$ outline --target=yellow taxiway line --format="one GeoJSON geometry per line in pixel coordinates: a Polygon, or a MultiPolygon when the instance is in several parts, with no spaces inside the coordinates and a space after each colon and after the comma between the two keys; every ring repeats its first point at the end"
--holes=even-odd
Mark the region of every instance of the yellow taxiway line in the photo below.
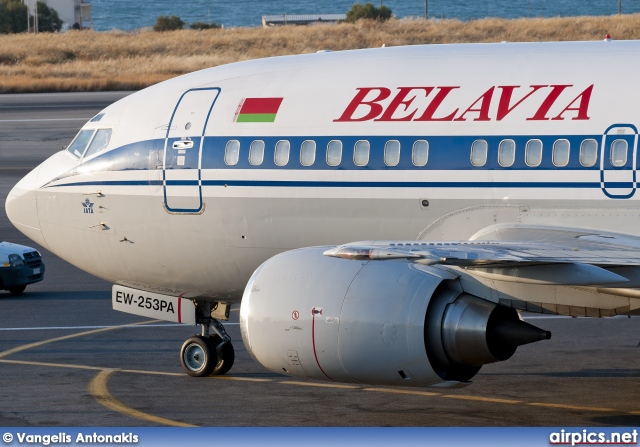
{"type": "Polygon", "coordinates": [[[584,406],[578,406],[562,404],[550,403],[539,403],[536,402],[532,403],[526,403],[527,405],[534,406],[554,408],[574,410],[588,411],[601,412],[609,412],[616,411],[615,409],[609,408],[592,407],[584,406]]]}
{"type": "MultiPolygon", "coordinates": [[[[19,346],[0,352],[0,362],[4,363],[77,369],[100,371],[89,384],[88,388],[89,392],[97,402],[110,409],[130,417],[158,424],[179,427],[195,427],[195,425],[174,421],[145,413],[127,406],[116,399],[109,393],[107,385],[109,379],[116,370],[84,365],[65,364],[11,360],[4,360],[5,357],[27,350],[42,346],[47,344],[95,334],[122,328],[130,327],[132,325],[123,325],[97,329],[44,340],[19,346]]],[[[130,370],[125,370],[122,372],[175,376],[183,376],[183,374],[130,370]]],[[[161,320],[150,320],[136,323],[133,325],[142,325],[156,323],[161,320]]]]}
{"type": "Polygon", "coordinates": [[[433,397],[434,396],[440,396],[439,393],[424,391],[420,391],[408,389],[404,390],[397,389],[381,388],[363,388],[362,391],[377,392],[399,394],[413,395],[433,397]]]}
{"type": "Polygon", "coordinates": [[[117,371],[112,369],[104,369],[88,384],[88,391],[94,398],[98,402],[104,406],[112,410],[133,418],[138,419],[157,424],[178,427],[196,427],[195,425],[179,422],[145,413],[127,406],[112,396],[108,389],[108,379],[117,371]]]}
{"type": "MultiPolygon", "coordinates": [[[[123,325],[97,329],[48,339],[15,347],[4,351],[0,352],[0,359],[16,353],[38,347],[47,344],[79,337],[91,335],[117,329],[121,329],[131,325],[123,325]]],[[[162,320],[152,320],[135,323],[133,325],[140,325],[156,323],[162,320]]]]}
{"type": "MultiPolygon", "coordinates": [[[[257,382],[255,383],[264,382],[271,382],[275,379],[261,378],[240,377],[230,376],[209,376],[208,378],[212,379],[232,381],[257,382]]],[[[179,375],[184,376],[184,373],[179,375]]]]}
{"type": "Polygon", "coordinates": [[[491,398],[479,396],[463,395],[442,395],[441,397],[445,398],[454,399],[466,400],[475,401],[495,403],[512,404],[520,404],[524,402],[517,400],[512,400],[495,398],[491,398]]]}
{"type": "MultiPolygon", "coordinates": [[[[407,389],[364,387],[357,385],[337,384],[317,382],[308,382],[272,379],[266,378],[253,378],[229,376],[210,376],[209,378],[215,380],[266,383],[272,382],[286,385],[341,389],[353,389],[362,391],[426,397],[431,397],[513,405],[521,405],[553,408],[563,410],[574,410],[592,412],[612,412],[617,410],[610,408],[571,405],[556,403],[524,402],[526,401],[467,395],[444,394],[436,392],[407,389]]],[[[129,407],[115,399],[108,391],[107,382],[114,373],[154,375],[170,377],[184,377],[182,373],[121,369],[115,369],[85,365],[52,363],[29,361],[0,359],[0,364],[13,364],[100,371],[97,376],[93,378],[89,385],[89,392],[99,403],[112,410],[133,418],[170,426],[195,426],[151,415],[129,407]]],[[[639,415],[640,411],[620,411],[622,414],[639,415]]]]}
{"type": "MultiPolygon", "coordinates": [[[[161,425],[184,427],[196,427],[193,425],[156,416],[139,411],[124,404],[111,395],[108,389],[108,381],[116,373],[141,374],[174,377],[184,377],[183,373],[178,373],[125,369],[115,369],[85,365],[53,363],[19,360],[9,360],[5,358],[16,353],[42,346],[47,344],[95,334],[117,329],[121,329],[132,326],[129,324],[98,329],[52,338],[19,346],[0,352],[0,363],[86,370],[100,371],[91,381],[88,386],[89,393],[94,397],[96,401],[109,409],[130,417],[161,425]]],[[[212,379],[221,380],[261,383],[272,382],[286,385],[342,389],[355,389],[361,391],[453,399],[502,404],[544,407],[562,410],[573,410],[593,412],[612,412],[617,410],[609,408],[570,405],[566,404],[533,402],[468,395],[446,394],[435,392],[410,389],[401,389],[366,387],[355,385],[297,381],[260,378],[225,376],[211,376],[212,379]]],[[[156,323],[160,320],[151,320],[134,324],[139,325],[156,323]]],[[[626,411],[625,414],[639,415],[640,411],[626,411]]]]}
{"type": "Polygon", "coordinates": [[[330,388],[347,389],[360,389],[359,386],[348,385],[327,383],[309,382],[291,381],[279,381],[276,383],[301,386],[314,387],[330,388]]]}

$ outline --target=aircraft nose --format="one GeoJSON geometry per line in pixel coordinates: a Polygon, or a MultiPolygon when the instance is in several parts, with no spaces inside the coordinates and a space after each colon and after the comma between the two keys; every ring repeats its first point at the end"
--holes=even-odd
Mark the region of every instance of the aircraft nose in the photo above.
{"type": "Polygon", "coordinates": [[[41,245],[47,247],[42,233],[38,216],[37,201],[37,194],[36,190],[38,185],[37,180],[40,167],[37,167],[28,174],[15,185],[9,193],[6,200],[5,207],[6,213],[8,218],[14,226],[28,237],[41,245]]]}

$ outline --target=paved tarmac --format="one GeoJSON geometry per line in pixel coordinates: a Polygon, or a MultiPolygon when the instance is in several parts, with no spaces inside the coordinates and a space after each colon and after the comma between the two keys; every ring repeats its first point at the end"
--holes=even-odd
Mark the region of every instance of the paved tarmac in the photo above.
{"type": "MultiPolygon", "coordinates": [[[[195,327],[159,323],[111,310],[110,284],[86,274],[39,247],[47,267],[45,281],[31,286],[19,298],[0,291],[0,426],[162,426],[166,425],[229,426],[586,426],[597,425],[640,426],[640,318],[614,318],[606,319],[536,318],[528,321],[553,332],[553,339],[520,348],[510,361],[485,366],[469,387],[459,390],[392,388],[321,382],[288,378],[265,370],[249,358],[239,336],[236,310],[227,328],[236,346],[236,363],[228,377],[194,379],[183,374],[177,354],[184,339],[197,332],[195,327]]],[[[4,212],[4,202],[10,188],[30,169],[69,142],[84,122],[125,93],[81,93],[41,95],[0,95],[0,239],[36,246],[10,225],[4,212]]]]}

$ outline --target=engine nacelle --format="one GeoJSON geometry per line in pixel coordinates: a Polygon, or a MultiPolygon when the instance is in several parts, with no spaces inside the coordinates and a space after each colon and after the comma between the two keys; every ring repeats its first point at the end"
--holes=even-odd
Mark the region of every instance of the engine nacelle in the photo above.
{"type": "Polygon", "coordinates": [[[249,353],[263,366],[275,372],[318,379],[374,384],[420,386],[468,381],[484,364],[510,358],[518,345],[547,338],[550,334],[521,321],[515,310],[494,304],[462,292],[449,274],[437,268],[404,261],[355,261],[323,256],[324,248],[315,247],[290,251],[271,258],[256,270],[247,285],[241,304],[240,319],[242,336],[249,353]]]}

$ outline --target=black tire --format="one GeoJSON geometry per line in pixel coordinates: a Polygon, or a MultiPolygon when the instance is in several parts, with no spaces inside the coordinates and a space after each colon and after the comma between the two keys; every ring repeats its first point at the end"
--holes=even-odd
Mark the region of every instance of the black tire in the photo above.
{"type": "MultiPolygon", "coordinates": [[[[229,341],[224,344],[218,354],[218,359],[211,375],[225,375],[232,367],[235,360],[235,352],[232,343],[229,341]]],[[[210,350],[216,350],[216,346],[221,343],[222,339],[219,335],[215,334],[209,338],[210,350]]]]}
{"type": "Polygon", "coordinates": [[[205,377],[211,375],[218,362],[218,358],[216,350],[211,348],[211,343],[204,337],[197,335],[186,340],[182,346],[180,353],[180,358],[181,364],[186,373],[193,377],[205,377]]]}
{"type": "Polygon", "coordinates": [[[18,286],[9,288],[8,291],[13,295],[18,295],[24,292],[26,288],[26,285],[21,285],[23,286],[18,286]]]}

